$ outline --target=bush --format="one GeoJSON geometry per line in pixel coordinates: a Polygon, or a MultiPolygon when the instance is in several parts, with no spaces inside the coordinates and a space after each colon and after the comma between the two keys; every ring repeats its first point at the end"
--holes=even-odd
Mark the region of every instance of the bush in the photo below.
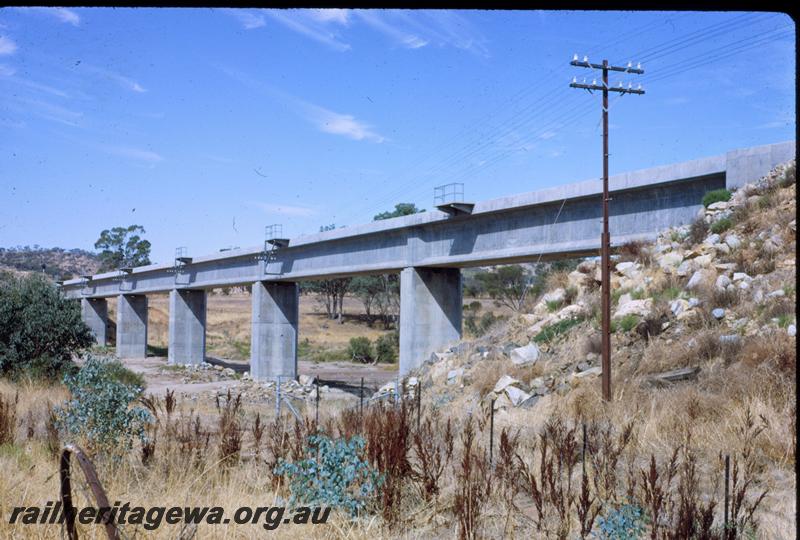
{"type": "Polygon", "coordinates": [[[640,538],[644,536],[645,528],[645,516],[643,511],[640,507],[628,504],[624,504],[616,508],[613,508],[604,515],[597,518],[597,531],[592,535],[596,538],[611,540],[624,540],[640,538]]]}
{"type": "Polygon", "coordinates": [[[782,175],[778,181],[778,185],[783,188],[790,186],[796,182],[796,163],[792,162],[784,171],[782,175]]]}
{"type": "Polygon", "coordinates": [[[382,335],[376,340],[375,345],[376,358],[377,362],[392,363],[397,360],[397,346],[394,337],[391,335],[382,335]]]}
{"type": "Polygon", "coordinates": [[[365,363],[370,362],[374,359],[374,356],[371,343],[368,337],[361,336],[359,337],[350,338],[348,349],[348,354],[352,360],[365,363]]]}
{"type": "Polygon", "coordinates": [[[629,332],[637,325],[639,321],[639,317],[633,314],[628,314],[630,315],[626,315],[619,320],[619,327],[625,332],[629,332]]]}
{"type": "Polygon", "coordinates": [[[492,311],[484,312],[479,319],[474,315],[468,315],[464,320],[464,325],[468,332],[477,337],[483,336],[497,321],[498,319],[492,311]]]}
{"type": "Polygon", "coordinates": [[[81,319],[80,305],[76,302],[66,299],[48,279],[38,273],[21,277],[9,276],[0,280],[0,374],[14,378],[24,373],[31,376],[57,380],[65,370],[74,369],[71,359],[74,353],[91,345],[94,340],[89,328],[81,319]]]}
{"type": "Polygon", "coordinates": [[[145,425],[151,421],[150,413],[142,407],[130,407],[141,394],[144,388],[131,382],[139,377],[131,373],[116,360],[107,360],[89,356],[85,365],[76,374],[69,374],[64,377],[64,382],[71,394],[71,399],[56,410],[57,424],[60,430],[69,436],[86,438],[92,450],[111,451],[131,448],[135,436],[145,441],[145,425]]]}
{"type": "Polygon", "coordinates": [[[357,435],[349,439],[339,439],[333,440],[324,435],[311,435],[308,439],[308,445],[305,449],[305,458],[295,462],[281,461],[275,469],[275,474],[288,477],[291,491],[291,505],[326,506],[345,509],[353,516],[365,509],[367,503],[374,497],[384,478],[364,460],[364,439],[357,435]]]}
{"type": "Polygon", "coordinates": [[[696,219],[691,223],[687,237],[688,241],[692,244],[699,244],[704,240],[708,233],[708,225],[702,217],[696,219]]]}
{"type": "Polygon", "coordinates": [[[632,240],[624,243],[618,248],[617,253],[619,257],[617,262],[638,262],[644,265],[648,265],[652,262],[651,259],[648,243],[640,240],[632,240]]]}
{"type": "Polygon", "coordinates": [[[732,221],[728,218],[722,218],[711,224],[710,229],[712,233],[720,234],[727,230],[732,226],[732,221]]]}
{"type": "Polygon", "coordinates": [[[556,323],[544,327],[533,339],[534,342],[539,343],[544,343],[548,342],[557,336],[566,332],[571,328],[582,322],[584,319],[580,317],[577,318],[565,319],[556,323]]]}
{"type": "Polygon", "coordinates": [[[479,311],[482,307],[482,305],[480,301],[475,300],[471,302],[470,301],[469,308],[470,310],[475,311],[479,311]]]}
{"type": "Polygon", "coordinates": [[[710,191],[705,194],[702,199],[702,203],[706,208],[712,204],[718,202],[728,202],[731,198],[731,193],[729,190],[722,188],[724,189],[719,189],[710,191]]]}
{"type": "Polygon", "coordinates": [[[548,312],[552,313],[558,311],[562,304],[562,301],[558,300],[553,300],[551,301],[546,301],[546,305],[548,312]]]}

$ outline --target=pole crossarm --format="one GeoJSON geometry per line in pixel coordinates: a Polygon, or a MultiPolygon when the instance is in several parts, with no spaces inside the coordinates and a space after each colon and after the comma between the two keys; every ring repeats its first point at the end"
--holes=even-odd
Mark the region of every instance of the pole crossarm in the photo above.
{"type": "MultiPolygon", "coordinates": [[[[622,72],[636,74],[644,74],[644,70],[638,64],[635,68],[630,65],[626,67],[609,65],[605,67],[608,71],[622,72]]],[[[604,65],[600,64],[589,63],[588,61],[582,61],[574,60],[570,62],[571,66],[604,70],[604,65]]]]}
{"type": "MultiPolygon", "coordinates": [[[[617,92],[621,94],[633,94],[642,95],[646,93],[643,89],[635,88],[613,87],[608,87],[607,90],[611,92],[617,92]]],[[[573,88],[578,88],[590,90],[597,90],[601,91],[605,89],[605,87],[601,85],[585,84],[573,82],[569,86],[573,88]]]]}

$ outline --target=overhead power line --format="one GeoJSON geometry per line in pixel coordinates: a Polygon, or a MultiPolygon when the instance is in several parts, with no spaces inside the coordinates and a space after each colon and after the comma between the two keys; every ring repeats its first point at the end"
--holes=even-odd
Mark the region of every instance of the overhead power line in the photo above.
{"type": "MultiPolygon", "coordinates": [[[[523,131],[533,122],[541,123],[560,114],[561,124],[567,125],[566,119],[575,111],[566,103],[558,103],[557,89],[536,81],[493,110],[493,112],[481,117],[482,121],[468,127],[438,146],[422,159],[416,161],[399,177],[409,179],[395,183],[389,191],[364,205],[355,207],[343,217],[372,214],[382,209],[383,205],[397,202],[397,198],[409,199],[409,195],[426,189],[432,177],[439,183],[450,177],[467,178],[471,171],[484,170],[519,150],[502,148],[477,164],[468,166],[460,171],[454,171],[438,176],[455,164],[464,163],[481,152],[495,146],[503,139],[514,135],[516,130],[523,131]],[[463,139],[463,131],[467,131],[471,142],[449,153],[442,154],[441,150],[452,146],[448,142],[463,139]],[[503,108],[513,109],[511,117],[499,122],[494,122],[494,112],[503,108]],[[537,95],[532,103],[521,104],[530,95],[537,95]],[[432,163],[439,155],[444,157],[432,163]],[[522,105],[514,109],[514,104],[522,105]]],[[[649,55],[651,59],[667,57],[687,48],[704,35],[722,35],[763,21],[765,17],[742,14],[728,20],[713,24],[645,49],[634,56],[641,58],[649,55]]],[[[650,27],[666,24],[688,15],[684,13],[652,22],[636,31],[624,35],[613,43],[625,41],[627,36],[643,34],[650,27]]],[[[661,80],[665,70],[652,71],[648,81],[661,80]]],[[[749,47],[742,46],[722,57],[728,57],[749,47]]],[[[558,67],[544,71],[551,75],[559,72],[558,67]]],[[[528,143],[522,141],[514,143],[517,147],[528,143]]],[[[701,65],[702,61],[698,59],[691,63],[701,65]]]]}

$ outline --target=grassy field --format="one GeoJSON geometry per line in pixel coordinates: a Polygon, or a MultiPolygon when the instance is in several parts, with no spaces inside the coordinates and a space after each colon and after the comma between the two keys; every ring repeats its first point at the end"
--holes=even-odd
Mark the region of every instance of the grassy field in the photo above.
{"type": "MultiPolygon", "coordinates": [[[[328,318],[316,297],[303,295],[300,299],[299,356],[301,360],[347,360],[345,350],[352,337],[366,336],[373,342],[381,336],[394,331],[384,329],[383,324],[377,320],[371,327],[364,316],[362,303],[355,297],[346,297],[344,303],[344,315],[342,323],[328,318]]],[[[208,294],[207,305],[206,352],[209,357],[233,361],[245,362],[249,360],[251,331],[251,296],[246,293],[233,293],[228,296],[215,292],[208,294]]],[[[169,296],[164,294],[148,295],[149,306],[148,319],[148,346],[159,355],[165,355],[168,342],[169,296]]],[[[495,306],[492,300],[464,298],[465,305],[475,302],[481,303],[480,314],[490,311],[499,316],[508,316],[511,312],[508,308],[495,306]]],[[[109,319],[114,321],[116,317],[116,299],[110,298],[108,302],[109,319]]]]}

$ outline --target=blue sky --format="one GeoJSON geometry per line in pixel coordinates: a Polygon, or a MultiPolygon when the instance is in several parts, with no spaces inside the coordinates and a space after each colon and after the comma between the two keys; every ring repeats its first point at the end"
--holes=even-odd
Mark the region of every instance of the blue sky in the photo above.
{"type": "Polygon", "coordinates": [[[573,54],[620,63],[641,61],[646,74],[610,78],[644,85],[646,95],[610,98],[611,173],[719,154],[731,149],[794,139],[795,129],[795,26],[790,17],[778,13],[304,10],[3,8],[0,19],[0,246],[33,245],[91,249],[101,229],[134,223],[145,226],[155,261],[170,262],[176,246],[187,246],[191,256],[262,243],[265,224],[280,223],[288,236],[317,231],[322,224],[353,225],[402,201],[432,208],[434,185],[463,181],[468,200],[481,200],[598,177],[601,173],[600,97],[567,87],[572,77],[593,79],[591,71],[568,66],[573,54]]]}

